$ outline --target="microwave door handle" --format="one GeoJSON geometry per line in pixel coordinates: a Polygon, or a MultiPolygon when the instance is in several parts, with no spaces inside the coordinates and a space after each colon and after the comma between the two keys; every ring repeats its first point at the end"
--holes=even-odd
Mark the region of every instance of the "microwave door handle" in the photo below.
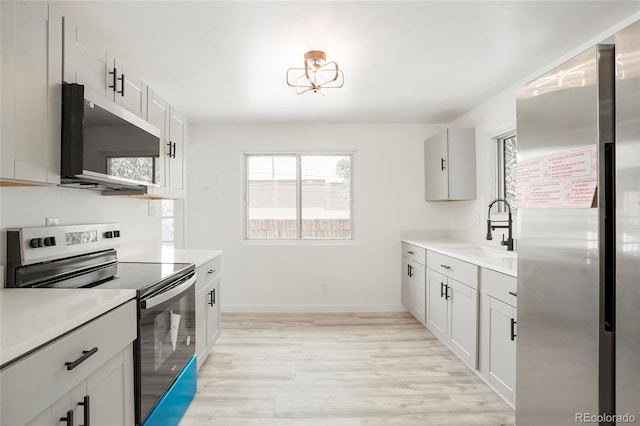
{"type": "Polygon", "coordinates": [[[194,275],[182,284],[148,299],[142,300],[142,309],[149,309],[154,307],[169,300],[178,295],[186,290],[194,284],[196,280],[196,276],[194,275]]]}

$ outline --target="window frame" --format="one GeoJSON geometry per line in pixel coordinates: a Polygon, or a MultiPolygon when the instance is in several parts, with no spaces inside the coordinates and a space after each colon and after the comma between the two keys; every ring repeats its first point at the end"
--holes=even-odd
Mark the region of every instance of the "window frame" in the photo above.
{"type": "MultiPolygon", "coordinates": [[[[492,145],[495,161],[495,178],[493,184],[495,192],[496,198],[505,198],[506,190],[504,152],[504,141],[516,136],[516,144],[517,142],[517,130],[513,127],[511,130],[501,133],[492,139],[496,142],[492,145]]],[[[507,212],[506,207],[503,203],[495,203],[493,212],[506,215],[507,212]]],[[[512,214],[517,210],[513,202],[511,205],[512,214]]]]}
{"type": "Polygon", "coordinates": [[[176,223],[176,201],[172,199],[164,199],[160,201],[160,207],[161,229],[161,245],[164,247],[171,247],[176,248],[176,233],[177,235],[176,228],[177,228],[176,223]],[[163,235],[162,228],[162,224],[164,221],[164,219],[171,219],[173,222],[173,233],[171,241],[164,240],[163,235]],[[165,216],[163,213],[162,202],[173,202],[173,216],[165,216]]]}
{"type": "Polygon", "coordinates": [[[249,151],[243,152],[243,180],[244,184],[243,191],[243,240],[245,244],[268,245],[307,244],[312,245],[333,245],[352,244],[356,239],[355,214],[355,182],[354,175],[356,154],[356,150],[342,150],[308,151],[294,150],[274,151],[249,151]],[[302,180],[301,159],[306,156],[350,156],[350,177],[349,181],[350,199],[349,204],[350,238],[302,238],[302,180]],[[250,157],[258,156],[274,157],[296,157],[296,230],[297,238],[253,238],[249,237],[250,226],[249,221],[249,195],[248,162],[250,157]]]}

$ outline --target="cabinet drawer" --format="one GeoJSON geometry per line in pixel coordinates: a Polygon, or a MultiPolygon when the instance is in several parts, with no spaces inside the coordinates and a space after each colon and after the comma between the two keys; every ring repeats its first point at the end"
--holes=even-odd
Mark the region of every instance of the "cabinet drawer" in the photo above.
{"type": "Polygon", "coordinates": [[[481,291],[486,294],[496,299],[504,302],[514,307],[517,307],[517,296],[512,295],[517,293],[517,278],[488,269],[481,268],[480,277],[481,275],[481,291]]]}
{"type": "MultiPolygon", "coordinates": [[[[136,339],[137,333],[136,302],[132,301],[95,319],[4,369],[0,372],[1,394],[2,392],[1,409],[2,417],[0,423],[4,424],[4,419],[17,419],[30,414],[38,413],[55,402],[60,396],[68,392],[136,339]],[[76,361],[83,355],[83,351],[89,351],[94,348],[98,348],[97,352],[87,358],[70,371],[64,363],[76,361]]],[[[24,422],[30,420],[25,417],[24,422]]]]}
{"type": "Polygon", "coordinates": [[[197,270],[196,293],[200,290],[210,282],[214,277],[218,276],[221,272],[221,256],[217,256],[198,267],[197,270]]]}
{"type": "Polygon", "coordinates": [[[426,265],[426,250],[417,246],[408,243],[402,242],[402,255],[423,265],[426,265]]]}
{"type": "Polygon", "coordinates": [[[433,270],[441,273],[473,288],[477,290],[478,274],[478,266],[458,259],[435,252],[429,251],[427,258],[427,266],[433,270]]]}

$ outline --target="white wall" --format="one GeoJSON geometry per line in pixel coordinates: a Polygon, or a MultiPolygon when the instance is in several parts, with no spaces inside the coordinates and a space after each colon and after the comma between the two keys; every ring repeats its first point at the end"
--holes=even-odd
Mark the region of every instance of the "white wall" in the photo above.
{"type": "Polygon", "coordinates": [[[114,222],[121,222],[121,238],[118,253],[120,257],[154,249],[160,246],[161,232],[160,216],[148,216],[148,201],[120,196],[103,196],[98,192],[80,189],[64,188],[52,186],[42,187],[0,187],[0,264],[4,265],[6,258],[6,228],[14,227],[45,226],[45,217],[58,217],[61,225],[114,222]]]}
{"type": "Polygon", "coordinates": [[[381,311],[402,310],[400,299],[400,239],[405,231],[440,228],[448,222],[433,204],[424,202],[423,141],[442,126],[415,124],[301,124],[205,125],[191,125],[188,146],[187,173],[189,196],[187,200],[187,248],[219,248],[223,250],[223,309],[227,311],[381,311]],[[348,245],[262,245],[243,242],[243,152],[278,150],[352,150],[356,152],[354,172],[357,239],[348,245]],[[329,287],[328,294],[321,293],[321,286],[326,283],[329,287]]]}
{"type": "MultiPolygon", "coordinates": [[[[457,236],[492,245],[499,246],[500,236],[499,232],[494,233],[494,240],[490,243],[484,240],[486,229],[487,206],[496,196],[496,189],[495,160],[497,153],[493,138],[510,130],[516,129],[516,97],[518,90],[527,83],[594,45],[600,43],[614,43],[612,36],[618,31],[626,27],[640,18],[640,13],[636,13],[599,35],[587,41],[541,69],[533,71],[526,77],[470,111],[448,125],[455,127],[472,127],[476,128],[477,184],[477,199],[472,201],[446,203],[436,206],[437,211],[449,219],[448,226],[452,231],[451,235],[457,236]]],[[[514,232],[517,237],[517,217],[514,232]]]]}

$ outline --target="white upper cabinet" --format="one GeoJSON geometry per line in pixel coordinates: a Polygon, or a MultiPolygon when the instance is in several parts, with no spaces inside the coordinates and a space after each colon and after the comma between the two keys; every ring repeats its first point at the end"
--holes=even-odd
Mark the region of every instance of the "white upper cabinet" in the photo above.
{"type": "Polygon", "coordinates": [[[171,151],[169,157],[169,172],[170,194],[172,198],[183,198],[185,194],[184,161],[185,149],[185,142],[186,122],[184,118],[172,109],[171,112],[169,126],[169,139],[171,151]]]}
{"type": "Polygon", "coordinates": [[[106,47],[97,40],[89,30],[75,24],[73,20],[65,17],[63,22],[64,44],[63,71],[63,80],[68,83],[77,83],[94,92],[109,99],[113,100],[114,87],[118,77],[109,61],[109,55],[106,47]]]}
{"type": "Polygon", "coordinates": [[[476,198],[476,179],[475,130],[470,128],[449,128],[426,140],[424,144],[425,162],[425,201],[471,200],[476,198]]]}
{"type": "Polygon", "coordinates": [[[64,48],[63,73],[65,82],[82,84],[88,89],[117,103],[141,118],[146,118],[147,98],[147,86],[137,74],[128,66],[120,62],[117,58],[113,56],[108,47],[103,44],[87,29],[75,23],[72,19],[65,17],[63,26],[64,30],[64,48]]]}
{"type": "Polygon", "coordinates": [[[60,182],[60,130],[61,96],[60,86],[62,67],[62,35],[61,18],[55,16],[46,3],[18,1],[1,1],[0,5],[1,25],[0,43],[1,67],[1,127],[0,178],[6,182],[46,184],[56,184],[60,182]]]}
{"type": "Polygon", "coordinates": [[[146,118],[147,114],[147,85],[130,67],[126,66],[115,59],[113,61],[117,76],[115,96],[114,101],[118,104],[142,118],[146,118]]]}
{"type": "Polygon", "coordinates": [[[159,166],[157,170],[156,183],[160,186],[156,187],[149,187],[147,192],[151,195],[161,197],[170,197],[170,192],[168,182],[169,160],[170,162],[169,154],[170,144],[168,138],[169,131],[170,109],[169,103],[157,94],[153,89],[149,88],[147,102],[147,121],[159,129],[160,129],[160,151],[159,166]]]}

